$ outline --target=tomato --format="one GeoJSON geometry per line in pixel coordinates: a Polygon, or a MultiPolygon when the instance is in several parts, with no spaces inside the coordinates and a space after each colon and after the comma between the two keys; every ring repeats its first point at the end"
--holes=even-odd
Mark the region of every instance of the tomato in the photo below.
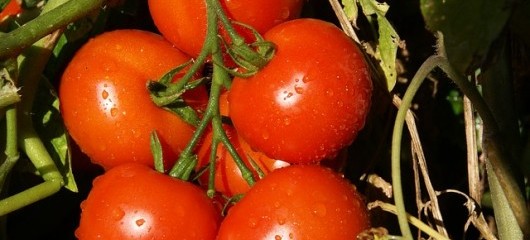
{"type": "MultiPolygon", "coordinates": [[[[191,59],[181,52],[160,36],[153,33],[137,30],[117,30],[105,33],[92,39],[77,52],[67,67],[60,82],[59,93],[62,114],[67,129],[72,137],[80,147],[93,161],[107,169],[122,163],[131,161],[138,162],[152,166],[153,162],[150,146],[150,133],[156,130],[163,146],[167,166],[171,166],[192,135],[195,128],[173,114],[156,106],[151,100],[146,84],[148,80],[155,80],[171,69],[191,59]]],[[[192,106],[201,107],[207,100],[206,88],[199,88],[184,94],[185,101],[192,106]]]]}
{"type": "Polygon", "coordinates": [[[276,43],[277,49],[274,58],[256,74],[249,78],[234,78],[228,98],[231,118],[237,131],[252,147],[275,159],[281,159],[290,163],[305,163],[318,161],[326,158],[331,159],[343,148],[351,143],[364,125],[371,101],[372,85],[368,68],[358,47],[338,28],[330,23],[314,19],[297,19],[278,25],[265,34],[265,39],[276,43]]]}
{"type": "MultiPolygon", "coordinates": [[[[194,57],[198,56],[204,42],[206,34],[207,23],[206,14],[206,6],[204,0],[149,0],[148,2],[150,11],[155,24],[160,32],[170,41],[174,43],[177,47],[186,53],[194,57]]],[[[232,20],[244,23],[253,26],[258,32],[263,33],[275,25],[285,21],[299,16],[303,4],[303,0],[222,0],[220,1],[228,15],[232,20]]]]}
{"type": "Polygon", "coordinates": [[[172,178],[166,175],[159,173],[144,165],[136,163],[126,163],[111,169],[94,180],[93,187],[86,200],[81,203],[82,212],[79,226],[75,233],[80,240],[97,239],[111,239],[115,240],[128,239],[215,239],[221,217],[211,201],[201,189],[191,183],[172,178]]]}
{"type": "Polygon", "coordinates": [[[15,0],[11,0],[5,7],[5,8],[0,11],[0,22],[4,20],[6,18],[10,16],[16,15],[16,14],[20,13],[22,9],[21,8],[20,4],[15,0]]]}
{"type": "MultiPolygon", "coordinates": [[[[215,173],[215,190],[229,197],[247,192],[250,188],[247,182],[242,177],[241,172],[230,154],[226,149],[224,145],[220,144],[217,149],[215,173]]],[[[262,153],[252,150],[248,144],[243,139],[242,140],[231,126],[225,124],[224,128],[231,142],[247,167],[252,171],[255,179],[259,178],[258,174],[253,168],[250,162],[250,159],[255,162],[264,174],[268,174],[274,170],[288,165],[286,162],[269,158],[262,153]]],[[[204,143],[199,147],[198,154],[198,162],[197,166],[199,169],[205,167],[209,164],[213,132],[210,131],[204,138],[204,143]]],[[[210,172],[206,171],[201,177],[201,182],[207,186],[210,172]]]]}
{"type": "Polygon", "coordinates": [[[254,186],[238,203],[229,210],[219,229],[218,240],[257,239],[318,239],[323,240],[328,239],[332,240],[339,239],[355,239],[358,234],[369,227],[369,219],[367,210],[360,195],[349,182],[330,170],[316,165],[293,165],[274,171],[258,182],[254,186]]]}

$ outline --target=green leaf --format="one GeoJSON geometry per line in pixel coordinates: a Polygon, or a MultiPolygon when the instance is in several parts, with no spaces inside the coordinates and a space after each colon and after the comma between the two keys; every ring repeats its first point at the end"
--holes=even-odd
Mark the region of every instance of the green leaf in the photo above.
{"type": "Polygon", "coordinates": [[[494,210],[495,220],[498,229],[499,239],[523,239],[523,235],[521,229],[518,227],[518,223],[510,207],[507,203],[507,199],[502,188],[501,187],[489,161],[486,161],[487,170],[488,174],[488,179],[489,185],[491,192],[491,198],[494,210]]]}
{"type": "Polygon", "coordinates": [[[351,21],[356,28],[356,21],[358,16],[358,12],[357,1],[355,0],[342,0],[342,3],[344,7],[344,11],[349,21],[351,21]]]}
{"type": "Polygon", "coordinates": [[[389,9],[389,5],[385,3],[381,3],[376,0],[359,0],[364,15],[369,19],[374,15],[377,22],[378,30],[378,43],[375,51],[374,56],[379,62],[379,64],[385,75],[388,89],[390,91],[394,88],[397,79],[396,62],[396,58],[397,52],[400,42],[399,36],[391,24],[385,16],[389,9]]]}
{"type": "Polygon", "coordinates": [[[69,147],[68,136],[59,111],[59,100],[56,93],[51,85],[46,79],[42,79],[39,85],[39,89],[36,95],[33,110],[34,111],[33,118],[35,129],[39,135],[59,170],[65,180],[65,187],[71,191],[77,192],[78,190],[71,167],[71,157],[69,147]]]}
{"type": "Polygon", "coordinates": [[[491,44],[499,35],[506,24],[511,11],[509,1],[503,0],[492,0],[488,1],[476,0],[468,0],[464,1],[452,0],[421,0],[420,3],[421,12],[428,28],[433,32],[439,31],[443,33],[445,41],[445,47],[448,59],[459,72],[464,74],[474,71],[475,66],[485,59],[491,44]]]}
{"type": "Polygon", "coordinates": [[[0,0],[0,11],[2,11],[8,4],[11,0],[0,0]]]}

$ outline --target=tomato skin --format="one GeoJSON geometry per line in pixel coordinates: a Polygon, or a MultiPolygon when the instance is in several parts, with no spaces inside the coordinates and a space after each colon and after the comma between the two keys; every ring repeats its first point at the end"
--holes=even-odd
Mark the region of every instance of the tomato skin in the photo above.
{"type": "Polygon", "coordinates": [[[290,163],[307,163],[319,161],[326,158],[331,159],[343,148],[351,143],[364,124],[370,106],[372,86],[368,68],[358,47],[338,28],[330,23],[314,19],[296,19],[276,26],[265,34],[265,39],[276,43],[277,49],[274,58],[255,75],[249,78],[234,78],[228,98],[231,118],[236,129],[251,146],[273,158],[280,159],[290,163]]]}
{"type": "MultiPolygon", "coordinates": [[[[148,2],[150,11],[155,24],[160,32],[180,49],[193,57],[197,57],[201,49],[205,39],[207,26],[206,9],[205,1],[201,0],[149,0],[148,2]]],[[[301,11],[303,0],[220,0],[221,4],[225,7],[228,17],[236,21],[244,23],[253,26],[258,32],[263,33],[274,26],[284,21],[298,17],[301,11]]]]}
{"type": "MultiPolygon", "coordinates": [[[[241,172],[230,154],[222,143],[217,147],[215,178],[215,190],[226,196],[231,197],[238,194],[246,193],[251,188],[242,176],[241,172]]],[[[238,153],[246,165],[253,173],[255,179],[259,178],[258,173],[253,169],[249,159],[254,161],[265,175],[279,168],[290,165],[284,161],[271,159],[262,153],[252,150],[248,144],[242,139],[238,135],[234,128],[229,125],[224,125],[225,132],[238,153]]],[[[199,147],[197,168],[207,167],[209,163],[213,133],[211,131],[205,135],[203,144],[199,147]]],[[[206,171],[200,178],[202,185],[208,186],[209,171],[206,171]]]]}
{"type": "Polygon", "coordinates": [[[211,201],[201,189],[190,183],[161,174],[144,165],[135,163],[126,163],[108,171],[94,180],[93,187],[85,201],[81,203],[82,212],[79,226],[75,233],[79,240],[100,239],[215,239],[221,217],[211,201]]]}
{"type": "Polygon", "coordinates": [[[16,15],[22,11],[20,4],[15,0],[11,0],[0,13],[0,22],[2,21],[6,18],[10,16],[16,15]]]}
{"type": "Polygon", "coordinates": [[[369,227],[369,220],[367,210],[359,194],[352,185],[329,169],[314,165],[292,165],[272,172],[254,185],[252,189],[234,206],[230,210],[221,224],[217,240],[256,239],[319,239],[323,240],[354,239],[361,232],[369,227]]]}
{"type": "MultiPolygon", "coordinates": [[[[194,127],[186,123],[178,117],[152,103],[146,84],[148,80],[155,80],[171,69],[183,63],[188,62],[190,58],[181,52],[160,36],[149,32],[137,30],[117,30],[100,35],[92,39],[77,52],[67,67],[62,77],[59,89],[59,96],[61,103],[61,110],[65,124],[71,136],[92,161],[108,169],[121,163],[133,161],[152,166],[153,162],[149,141],[151,132],[156,130],[163,146],[166,167],[172,165],[179,153],[185,146],[193,134],[194,127]]],[[[205,88],[199,88],[184,94],[185,101],[192,106],[199,107],[208,100],[205,88]]]]}

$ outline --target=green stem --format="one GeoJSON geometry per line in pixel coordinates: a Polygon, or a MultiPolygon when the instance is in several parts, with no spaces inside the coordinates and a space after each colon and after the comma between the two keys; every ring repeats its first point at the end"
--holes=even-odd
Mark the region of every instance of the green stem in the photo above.
{"type": "Polygon", "coordinates": [[[31,21],[6,34],[1,34],[2,41],[0,41],[0,59],[3,59],[15,56],[38,40],[58,29],[59,29],[99,8],[105,0],[77,0],[73,1],[68,1],[54,8],[45,14],[43,14],[31,21]]]}
{"type": "Polygon", "coordinates": [[[215,188],[215,179],[216,165],[217,150],[219,145],[219,141],[216,137],[215,139],[212,135],[212,141],[210,155],[209,157],[210,161],[208,167],[209,176],[208,185],[207,195],[211,198],[213,197],[216,191],[215,188]]]}
{"type": "Polygon", "coordinates": [[[245,43],[245,39],[239,35],[237,31],[233,26],[231,22],[228,18],[223,9],[219,1],[215,0],[216,1],[209,1],[210,6],[211,6],[216,9],[216,13],[224,28],[229,35],[230,39],[234,42],[235,45],[240,45],[245,43]]]}
{"type": "MultiPolygon", "coordinates": [[[[42,38],[36,42],[19,57],[19,81],[23,86],[21,93],[23,97],[18,110],[20,127],[18,130],[18,137],[17,141],[19,146],[26,154],[45,181],[43,183],[0,201],[0,215],[6,214],[17,209],[45,198],[57,192],[65,183],[61,174],[40,138],[34,129],[31,114],[35,97],[43,71],[54,47],[60,35],[61,31],[55,31],[54,33],[42,38]]],[[[45,16],[64,5],[58,0],[45,5],[41,16],[45,16]],[[55,8],[58,4],[60,6],[55,8]]]]}
{"type": "Polygon", "coordinates": [[[17,109],[15,106],[11,106],[6,112],[6,142],[5,153],[6,157],[4,162],[0,166],[0,192],[2,192],[5,183],[11,170],[19,159],[19,153],[17,143],[17,109]]]}
{"type": "Polygon", "coordinates": [[[34,100],[42,74],[60,33],[56,33],[49,35],[38,41],[31,47],[26,50],[24,55],[20,57],[20,73],[19,80],[23,87],[21,91],[22,99],[20,111],[20,128],[19,130],[20,138],[18,139],[20,147],[25,151],[29,158],[42,175],[44,180],[61,179],[62,181],[62,176],[34,128],[31,116],[34,100]]]}
{"type": "Polygon", "coordinates": [[[3,216],[9,213],[26,206],[36,202],[45,198],[52,195],[60,190],[64,183],[60,180],[54,179],[47,181],[43,182],[20,193],[11,196],[0,201],[0,216],[3,216]]]}
{"type": "MultiPolygon", "coordinates": [[[[212,118],[213,136],[214,138],[218,138],[223,144],[232,157],[234,161],[240,170],[243,178],[244,178],[251,187],[255,182],[253,175],[251,171],[244,162],[240,155],[237,152],[237,151],[226,134],[222,126],[222,120],[219,111],[218,105],[215,109],[215,113],[212,118]]],[[[212,90],[215,90],[217,95],[215,100],[218,103],[219,99],[220,91],[225,82],[231,81],[226,71],[220,66],[214,65],[212,84],[212,90]]],[[[221,53],[213,55],[214,60],[220,60],[222,57],[221,53]]],[[[215,161],[215,159],[211,159],[211,161],[215,161]]]]}
{"type": "Polygon", "coordinates": [[[439,56],[431,56],[424,62],[416,73],[406,91],[398,110],[394,126],[392,138],[392,149],[391,153],[392,171],[392,181],[395,204],[397,209],[396,211],[401,232],[404,239],[413,239],[412,233],[409,226],[403,195],[401,176],[401,145],[403,130],[406,114],[410,107],[415,94],[427,76],[437,65],[443,58],[439,56]]]}

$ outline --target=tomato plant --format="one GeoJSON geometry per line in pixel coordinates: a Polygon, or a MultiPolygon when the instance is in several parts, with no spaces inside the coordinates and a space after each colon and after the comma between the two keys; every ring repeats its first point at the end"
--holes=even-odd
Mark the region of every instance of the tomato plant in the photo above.
{"type": "Polygon", "coordinates": [[[230,209],[220,228],[218,238],[219,240],[230,239],[354,239],[358,234],[369,226],[367,210],[360,195],[350,183],[329,169],[314,165],[293,165],[274,171],[256,183],[252,189],[234,206],[230,209]]]}
{"type": "Polygon", "coordinates": [[[0,11],[0,22],[1,22],[6,18],[10,16],[15,15],[21,12],[22,9],[21,8],[20,4],[15,0],[10,0],[8,4],[5,7],[5,8],[0,11]]]}
{"type": "MultiPolygon", "coordinates": [[[[193,133],[194,127],[175,115],[155,105],[151,100],[146,84],[148,80],[156,80],[172,68],[187,62],[191,59],[158,35],[140,30],[118,30],[102,34],[91,40],[78,51],[67,67],[61,80],[59,92],[61,103],[61,109],[65,124],[72,137],[86,154],[95,162],[107,169],[122,163],[132,161],[153,166],[153,161],[149,141],[151,132],[156,131],[162,143],[165,159],[174,161],[193,133]]],[[[206,102],[207,96],[204,87],[184,93],[184,100],[189,104],[200,108],[206,102]]],[[[169,161],[166,166],[173,163],[169,161]]]]}
{"type": "Polygon", "coordinates": [[[93,186],[87,198],[81,205],[82,210],[80,224],[75,234],[80,240],[92,239],[214,239],[219,225],[220,216],[211,201],[201,189],[187,182],[169,177],[153,170],[145,165],[134,163],[128,163],[116,167],[108,171],[94,180],[93,186]]]}
{"type": "MultiPolygon", "coordinates": [[[[180,49],[191,56],[196,57],[202,49],[206,34],[207,24],[205,1],[171,0],[148,0],[149,8],[155,24],[160,32],[180,49]]],[[[240,22],[251,26],[261,33],[263,33],[275,25],[285,21],[299,16],[303,4],[303,0],[222,0],[221,3],[225,10],[227,15],[231,20],[240,22]]]]}
{"type": "MultiPolygon", "coordinates": [[[[227,150],[221,143],[216,150],[215,162],[215,190],[229,197],[247,192],[250,188],[249,184],[243,178],[240,170],[227,150]]],[[[260,170],[265,175],[279,168],[289,165],[285,161],[271,159],[262,153],[252,150],[246,142],[238,136],[237,132],[229,125],[224,125],[225,131],[229,139],[249,169],[254,169],[251,162],[252,160],[260,170]]],[[[204,141],[198,151],[198,168],[208,167],[210,159],[210,154],[212,147],[213,132],[209,132],[205,137],[204,141]]],[[[207,170],[201,177],[201,181],[203,185],[207,185],[209,176],[207,170]]],[[[258,171],[252,171],[255,178],[259,178],[258,171]]]]}
{"type": "Polygon", "coordinates": [[[284,160],[291,163],[301,163],[314,162],[326,158],[332,158],[344,147],[351,143],[363,126],[370,106],[372,86],[367,66],[359,49],[340,29],[330,23],[314,19],[297,19],[276,26],[265,34],[265,39],[273,42],[277,46],[275,57],[257,74],[249,78],[235,78],[228,97],[231,118],[236,129],[249,145],[273,158],[284,160]]]}

